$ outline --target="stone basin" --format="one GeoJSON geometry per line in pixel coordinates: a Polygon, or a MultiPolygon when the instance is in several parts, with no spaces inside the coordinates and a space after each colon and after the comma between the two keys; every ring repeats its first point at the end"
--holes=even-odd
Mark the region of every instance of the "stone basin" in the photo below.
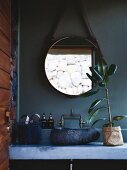
{"type": "Polygon", "coordinates": [[[51,144],[56,145],[81,145],[96,141],[100,136],[100,132],[95,128],[90,128],[86,127],[88,128],[78,129],[62,128],[55,128],[51,130],[50,138],[51,142],[51,144]]]}

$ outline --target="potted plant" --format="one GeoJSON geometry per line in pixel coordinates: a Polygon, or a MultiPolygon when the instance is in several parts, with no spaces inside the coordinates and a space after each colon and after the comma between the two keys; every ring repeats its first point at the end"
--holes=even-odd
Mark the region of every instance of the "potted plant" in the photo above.
{"type": "Polygon", "coordinates": [[[118,145],[122,145],[124,144],[120,126],[116,126],[115,123],[120,120],[124,119],[127,116],[123,115],[119,115],[115,116],[112,115],[110,102],[109,95],[109,87],[108,89],[109,78],[116,72],[117,68],[118,67],[114,64],[111,64],[109,67],[103,57],[100,57],[96,65],[93,67],[91,67],[89,68],[92,74],[91,75],[87,73],[86,73],[87,75],[96,86],[99,88],[95,91],[88,93],[87,96],[92,95],[96,93],[101,89],[105,90],[104,91],[104,97],[102,98],[97,99],[94,101],[93,101],[88,110],[88,112],[90,116],[89,120],[90,122],[94,120],[97,115],[104,109],[106,109],[107,116],[103,118],[101,118],[95,121],[94,124],[101,120],[107,121],[103,124],[102,132],[103,134],[103,144],[106,145],[111,145],[115,146],[118,145]],[[104,105],[99,105],[102,104],[102,101],[104,105]]]}

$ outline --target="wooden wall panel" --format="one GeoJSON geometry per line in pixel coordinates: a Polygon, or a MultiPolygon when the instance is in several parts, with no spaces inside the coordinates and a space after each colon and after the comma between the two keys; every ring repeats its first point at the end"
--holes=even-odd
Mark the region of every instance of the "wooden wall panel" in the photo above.
{"type": "Polygon", "coordinates": [[[7,129],[5,123],[4,125],[0,125],[0,144],[1,144],[3,140],[7,140],[8,136],[8,134],[7,129]]]}
{"type": "Polygon", "coordinates": [[[10,90],[8,90],[0,88],[0,107],[6,107],[10,105],[10,90]]]}
{"type": "MultiPolygon", "coordinates": [[[[2,135],[2,139],[0,141],[1,145],[0,143],[0,170],[8,170],[9,164],[9,160],[8,162],[9,157],[8,150],[9,136],[9,132],[8,134],[7,130],[5,130],[5,127],[4,130],[7,132],[4,132],[4,137],[2,134],[1,137],[2,135]]],[[[0,132],[1,133],[1,130],[0,132]]]]}
{"type": "Polygon", "coordinates": [[[3,140],[0,147],[0,164],[8,157],[8,153],[9,152],[5,152],[6,149],[8,151],[8,140],[3,140]]]}
{"type": "Polygon", "coordinates": [[[0,49],[9,56],[10,56],[10,42],[2,32],[0,30],[0,49]]]}
{"type": "Polygon", "coordinates": [[[10,30],[8,28],[8,22],[4,15],[1,13],[1,10],[0,13],[0,31],[4,33],[9,40],[10,38],[10,30]]]}
{"type": "Polygon", "coordinates": [[[10,66],[11,48],[11,17],[10,10],[11,0],[0,0],[0,170],[8,170],[9,168],[9,160],[8,147],[10,140],[10,134],[7,130],[7,125],[5,117],[6,111],[7,110],[10,108],[10,66]]]}
{"type": "Polygon", "coordinates": [[[10,139],[10,135],[7,130],[6,125],[7,124],[3,125],[0,125],[0,170],[8,170],[9,164],[9,160],[8,162],[9,158],[8,150],[8,146],[10,139]]]}
{"type": "Polygon", "coordinates": [[[0,125],[1,125],[5,124],[5,111],[9,109],[7,108],[0,108],[0,125]]]}
{"type": "Polygon", "coordinates": [[[10,22],[10,0],[0,0],[0,11],[6,19],[8,22],[9,24],[10,22]]]}
{"type": "Polygon", "coordinates": [[[6,125],[0,125],[0,154],[1,152],[0,157],[0,165],[5,159],[6,158],[8,157],[8,145],[10,136],[6,127],[6,125]],[[5,151],[6,149],[6,153],[5,151]]]}
{"type": "Polygon", "coordinates": [[[8,160],[6,158],[0,165],[0,170],[8,170],[9,164],[8,160]]]}
{"type": "Polygon", "coordinates": [[[10,60],[9,56],[8,56],[3,52],[0,50],[0,68],[10,73],[10,60]]]}
{"type": "Polygon", "coordinates": [[[6,89],[10,89],[10,74],[0,69],[0,89],[1,87],[6,89]]]}

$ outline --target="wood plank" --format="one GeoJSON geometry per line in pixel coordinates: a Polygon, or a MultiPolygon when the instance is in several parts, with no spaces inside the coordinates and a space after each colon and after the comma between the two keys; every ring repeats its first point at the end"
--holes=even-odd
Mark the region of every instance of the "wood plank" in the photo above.
{"type": "MultiPolygon", "coordinates": [[[[5,141],[7,143],[11,142],[10,141],[10,133],[9,133],[7,128],[7,124],[2,124],[4,125],[0,125],[0,143],[3,143],[5,141]]],[[[3,148],[1,146],[0,144],[0,148],[3,148]]]]}
{"type": "Polygon", "coordinates": [[[0,164],[6,159],[8,158],[8,141],[7,140],[3,140],[0,147],[0,164]],[[5,153],[5,151],[6,151],[6,152],[5,153]]]}
{"type": "MultiPolygon", "coordinates": [[[[8,151],[8,147],[9,141],[7,137],[5,138],[4,136],[1,141],[0,148],[0,153],[4,152],[4,149],[7,149],[8,151]]],[[[2,157],[3,159],[3,155],[0,154],[0,161],[1,159],[2,157]]],[[[0,162],[1,164],[1,160],[0,162]]],[[[0,134],[0,136],[1,136],[1,135],[0,134]]],[[[6,136],[7,136],[7,135],[6,134],[6,136]]],[[[5,155],[6,155],[6,154],[5,153],[5,155]]]]}
{"type": "Polygon", "coordinates": [[[10,89],[10,74],[0,69],[0,88],[3,88],[10,89]]]}
{"type": "Polygon", "coordinates": [[[1,68],[6,71],[9,72],[10,72],[10,60],[9,56],[8,56],[3,52],[0,50],[0,68],[1,68]]]}
{"type": "Polygon", "coordinates": [[[10,90],[8,90],[0,88],[0,107],[4,107],[5,106],[6,107],[10,105],[10,90]]]}
{"type": "Polygon", "coordinates": [[[10,10],[10,1],[8,0],[0,0],[0,10],[3,14],[8,22],[9,24],[10,22],[10,15],[11,17],[10,10]]]}
{"type": "Polygon", "coordinates": [[[9,166],[8,145],[10,141],[10,134],[7,130],[7,125],[5,121],[5,116],[6,112],[5,112],[8,107],[9,109],[10,103],[10,90],[4,89],[6,88],[10,88],[10,65],[11,47],[11,12],[11,0],[0,0],[0,87],[1,85],[0,90],[0,170],[8,170],[9,166]],[[4,107],[5,105],[5,109],[4,107]]]}
{"type": "Polygon", "coordinates": [[[0,163],[0,170],[8,170],[9,162],[9,160],[7,159],[3,161],[1,165],[0,163]]]}
{"type": "Polygon", "coordinates": [[[6,127],[7,127],[5,123],[4,125],[0,125],[0,144],[2,141],[2,136],[7,136],[8,134],[6,127]]]}
{"type": "Polygon", "coordinates": [[[2,108],[4,107],[0,107],[0,126],[3,125],[7,124],[7,123],[9,119],[10,116],[11,121],[13,118],[14,120],[13,113],[14,112],[9,112],[9,117],[8,115],[7,117],[7,111],[8,113],[9,109],[8,107],[2,108]],[[6,115],[6,116],[5,117],[5,115],[6,115]]]}
{"type": "Polygon", "coordinates": [[[11,49],[10,45],[10,41],[0,32],[0,49],[9,56],[10,56],[11,49]]]}
{"type": "MultiPolygon", "coordinates": [[[[1,140],[0,149],[0,154],[3,150],[4,149],[2,148],[7,149],[6,147],[8,147],[9,141],[9,135],[6,135],[6,138],[4,135],[1,139],[1,134],[0,136],[0,142],[1,140]]],[[[1,157],[0,156],[0,158],[1,158],[1,157]]]]}
{"type": "Polygon", "coordinates": [[[5,114],[6,108],[0,108],[0,125],[3,124],[1,125],[5,124],[5,114]]]}
{"type": "Polygon", "coordinates": [[[9,134],[7,130],[6,125],[1,125],[0,128],[0,164],[2,164],[7,158],[8,160],[8,150],[9,138],[9,134]]]}
{"type": "Polygon", "coordinates": [[[0,31],[4,33],[8,38],[9,40],[10,38],[10,33],[11,31],[10,26],[3,14],[3,12],[2,14],[0,10],[0,31]]]}

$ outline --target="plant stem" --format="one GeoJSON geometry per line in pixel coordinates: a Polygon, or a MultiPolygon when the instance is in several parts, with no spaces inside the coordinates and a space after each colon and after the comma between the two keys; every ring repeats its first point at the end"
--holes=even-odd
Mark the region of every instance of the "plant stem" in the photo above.
{"type": "Polygon", "coordinates": [[[109,94],[107,86],[105,86],[106,97],[108,109],[109,120],[109,124],[111,128],[112,126],[112,121],[111,110],[109,98],[109,94]]]}

